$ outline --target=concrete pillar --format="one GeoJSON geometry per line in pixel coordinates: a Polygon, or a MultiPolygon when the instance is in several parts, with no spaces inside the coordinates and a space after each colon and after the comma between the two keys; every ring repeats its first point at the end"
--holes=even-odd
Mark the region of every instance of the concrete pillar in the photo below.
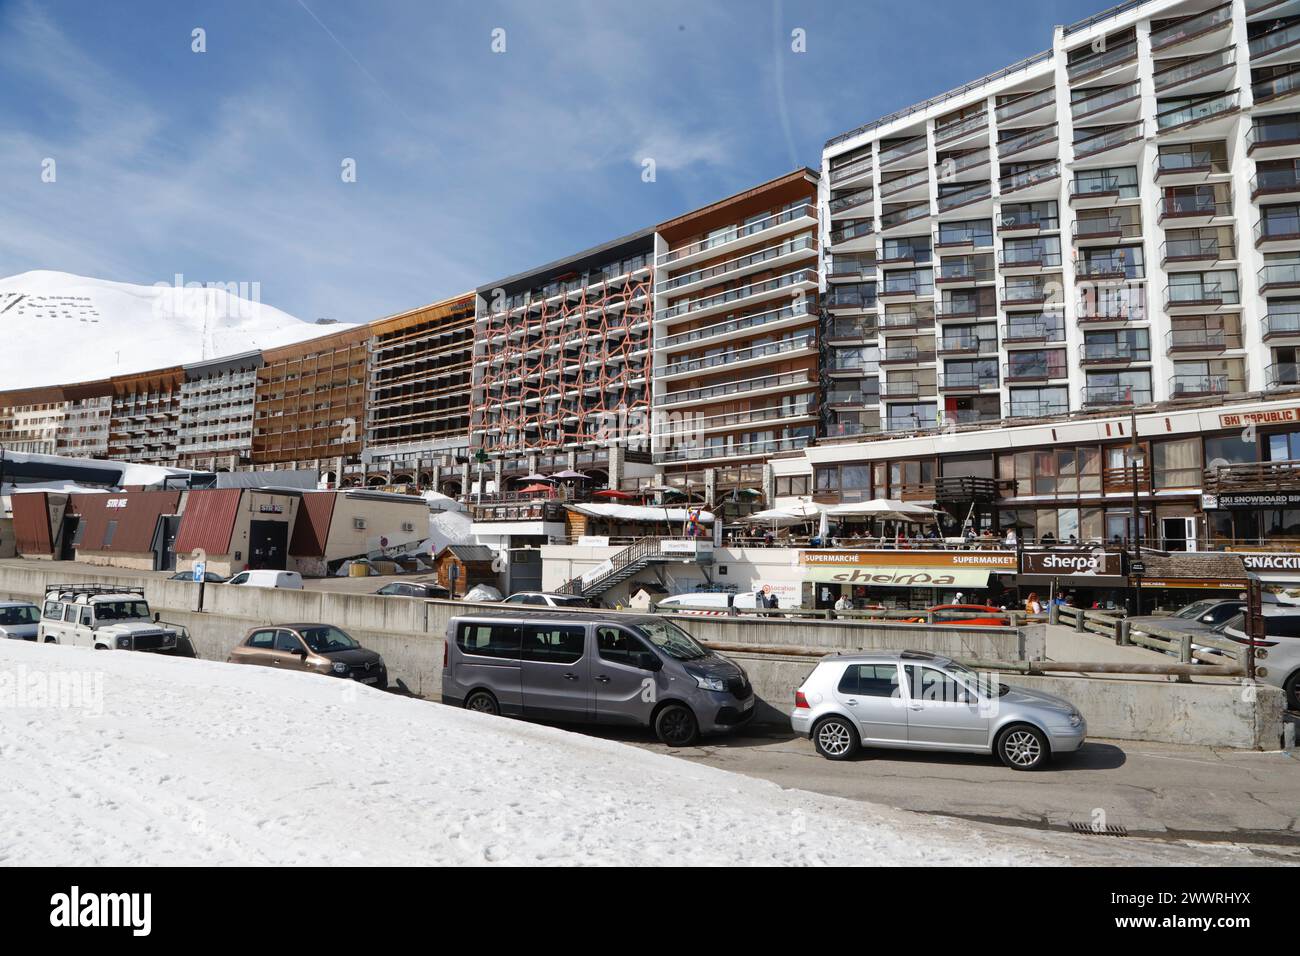
{"type": "Polygon", "coordinates": [[[716,469],[709,468],[704,470],[704,479],[705,483],[704,496],[707,503],[712,504],[715,502],[716,483],[716,469]]]}
{"type": "Polygon", "coordinates": [[[466,460],[460,464],[462,494],[469,495],[471,490],[470,463],[466,460]]]}
{"type": "Polygon", "coordinates": [[[611,489],[618,489],[623,477],[625,449],[620,445],[611,445],[608,450],[608,469],[609,479],[608,484],[611,489]]]}
{"type": "Polygon", "coordinates": [[[764,463],[763,470],[762,485],[761,490],[764,497],[764,508],[770,509],[774,507],[775,491],[775,481],[774,470],[770,463],[764,463]]]}
{"type": "Polygon", "coordinates": [[[495,485],[495,494],[500,495],[503,490],[503,481],[504,459],[499,457],[493,460],[493,477],[495,485]]]}

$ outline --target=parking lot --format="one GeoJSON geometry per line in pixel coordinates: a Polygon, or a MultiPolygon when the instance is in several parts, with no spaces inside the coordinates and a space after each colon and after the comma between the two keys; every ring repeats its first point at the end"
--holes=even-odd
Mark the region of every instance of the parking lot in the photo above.
{"type": "Polygon", "coordinates": [[[990,756],[870,750],[847,762],[829,762],[816,754],[811,743],[775,729],[756,730],[744,735],[707,739],[697,747],[673,750],[637,732],[595,732],[648,749],[774,782],[781,786],[926,813],[1028,827],[1068,829],[1071,824],[1121,826],[1130,837],[1160,837],[1250,843],[1261,853],[1300,863],[1300,760],[1295,752],[1251,752],[1091,739],[1077,754],[1060,756],[1045,771],[1029,774],[1011,772],[990,756]]]}

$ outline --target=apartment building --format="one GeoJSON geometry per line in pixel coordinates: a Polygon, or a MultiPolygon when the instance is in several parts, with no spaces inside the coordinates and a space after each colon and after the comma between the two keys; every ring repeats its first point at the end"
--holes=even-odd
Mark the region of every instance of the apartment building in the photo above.
{"type": "Polygon", "coordinates": [[[148,464],[175,465],[177,456],[181,385],[185,377],[180,366],[147,372],[113,377],[110,381],[112,389],[108,441],[108,458],[148,464]]]}
{"type": "Polygon", "coordinates": [[[529,474],[578,470],[600,484],[616,484],[626,473],[627,463],[650,464],[651,330],[654,302],[654,231],[647,229],[556,262],[478,288],[477,293],[473,380],[470,416],[471,448],[490,470],[484,477],[499,489],[509,488],[510,479],[529,474]]]}
{"type": "Polygon", "coordinates": [[[364,485],[413,484],[457,495],[462,489],[462,463],[468,459],[476,300],[472,292],[370,324],[365,446],[362,464],[345,466],[345,473],[360,472],[364,485]]]}
{"type": "Polygon", "coordinates": [[[96,382],[84,383],[62,386],[62,392],[65,405],[57,437],[55,454],[68,457],[99,459],[108,457],[109,437],[113,398],[111,384],[107,379],[96,382]]]}
{"type": "Polygon", "coordinates": [[[0,445],[9,451],[42,454],[55,454],[67,404],[60,386],[50,386],[9,391],[0,394],[0,445]]]}
{"type": "Polygon", "coordinates": [[[1128,3],[1056,31],[1051,49],[941,96],[836,137],[825,146],[821,194],[826,243],[823,264],[827,309],[861,334],[829,342],[833,365],[839,350],[878,349],[878,373],[830,396],[828,435],[848,437],[984,424],[1295,385],[1300,325],[1300,4],[1267,0],[1214,4],[1149,0],[1128,3]]]}
{"type": "MultiPolygon", "coordinates": [[[[368,326],[359,326],[297,344],[264,351],[255,391],[252,457],[255,468],[272,469],[316,468],[329,483],[341,483],[343,466],[361,453],[365,421],[365,398],[368,370],[368,326]]],[[[359,476],[348,480],[360,483],[359,476]]]]}
{"type": "MultiPolygon", "coordinates": [[[[816,437],[820,412],[817,173],[801,169],[657,226],[655,240],[654,333],[654,458],[667,484],[721,492],[740,487],[761,488],[763,463],[770,455],[801,449],[816,437]]],[[[860,351],[835,353],[826,375],[858,375],[867,356],[860,351]]]]}
{"type": "Polygon", "coordinates": [[[239,355],[183,366],[184,377],[180,389],[177,458],[180,466],[210,470],[233,471],[251,463],[254,410],[258,369],[262,364],[261,351],[250,351],[239,355]]]}

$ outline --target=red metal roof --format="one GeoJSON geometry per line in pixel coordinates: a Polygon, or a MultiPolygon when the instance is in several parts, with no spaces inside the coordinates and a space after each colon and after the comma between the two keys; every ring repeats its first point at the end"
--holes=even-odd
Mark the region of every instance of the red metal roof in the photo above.
{"type": "Polygon", "coordinates": [[[34,554],[51,555],[53,550],[49,514],[48,495],[43,492],[22,492],[11,495],[16,546],[19,554],[34,554]]]}
{"type": "Polygon", "coordinates": [[[181,492],[177,491],[146,491],[99,494],[72,494],[69,509],[81,515],[82,525],[80,551],[93,552],[105,551],[136,554],[150,552],[159,516],[177,514],[181,492]]]}
{"type": "Polygon", "coordinates": [[[233,531],[242,495],[243,488],[197,490],[189,492],[175,543],[176,555],[189,555],[196,549],[201,549],[211,555],[224,555],[229,553],[233,531]]]}
{"type": "Polygon", "coordinates": [[[310,492],[302,494],[302,504],[295,522],[292,538],[289,547],[289,554],[296,557],[309,557],[324,558],[328,533],[337,496],[335,492],[326,492],[310,492]]]}

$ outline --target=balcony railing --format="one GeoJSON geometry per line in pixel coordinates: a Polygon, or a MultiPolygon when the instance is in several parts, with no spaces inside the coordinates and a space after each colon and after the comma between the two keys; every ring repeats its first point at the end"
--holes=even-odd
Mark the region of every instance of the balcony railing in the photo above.
{"type": "Polygon", "coordinates": [[[1207,149],[1193,149],[1163,152],[1158,153],[1154,161],[1154,175],[1156,180],[1168,176],[1198,173],[1208,175],[1229,173],[1229,168],[1226,155],[1207,149]]]}
{"type": "Polygon", "coordinates": [[[659,314],[660,318],[666,319],[689,314],[730,302],[738,301],[757,295],[807,282],[817,283],[817,272],[810,270],[799,270],[793,273],[747,285],[721,293],[687,301],[664,310],[659,314]]]}
{"type": "Polygon", "coordinates": [[[1054,86],[1041,90],[1025,94],[996,108],[995,113],[998,123],[1002,124],[1009,120],[1055,104],[1056,92],[1054,86]]]}
{"type": "Polygon", "coordinates": [[[1145,388],[1123,385],[1085,385],[1083,391],[1084,402],[1088,405],[1135,405],[1150,404],[1152,400],[1152,393],[1149,387],[1145,388]]]}
{"type": "Polygon", "coordinates": [[[1252,82],[1252,98],[1255,103],[1259,104],[1286,96],[1300,91],[1300,66],[1290,68],[1283,72],[1252,82]]]}
{"type": "Polygon", "coordinates": [[[1166,335],[1166,351],[1219,351],[1240,348],[1242,343],[1240,333],[1220,328],[1207,328],[1203,329],[1172,329],[1166,335]]]}
{"type": "Polygon", "coordinates": [[[670,405],[722,396],[742,394],[765,389],[808,384],[810,380],[807,372],[802,371],[729,382],[666,394],[657,403],[661,405],[670,405]]]}
{"type": "Polygon", "coordinates": [[[1262,34],[1249,41],[1249,51],[1252,59],[1257,59],[1265,57],[1300,42],[1300,21],[1281,28],[1262,34]]]}
{"type": "Polygon", "coordinates": [[[974,248],[989,247],[993,245],[992,233],[981,228],[970,226],[959,226],[955,224],[941,224],[936,243],[936,248],[950,248],[969,247],[974,248]]]}
{"type": "Polygon", "coordinates": [[[816,205],[806,204],[775,214],[764,219],[730,229],[723,235],[704,239],[680,248],[668,251],[658,258],[658,264],[663,265],[696,253],[702,252],[733,241],[755,235],[772,228],[804,218],[815,221],[817,217],[816,205]]]}
{"type": "Polygon", "coordinates": [[[1150,41],[1152,51],[1158,51],[1218,29],[1230,24],[1232,17],[1232,3],[1225,4],[1151,32],[1150,41]]]}
{"type": "Polygon", "coordinates": [[[881,229],[888,229],[926,218],[931,214],[929,200],[912,204],[902,208],[883,213],[881,217],[881,229]]]}
{"type": "MultiPolygon", "coordinates": [[[[1087,175],[1089,176],[1072,180],[1069,185],[1069,194],[1071,202],[1078,200],[1093,198],[1111,199],[1119,196],[1121,191],[1121,180],[1116,176],[1087,175]]],[[[1130,184],[1135,188],[1135,184],[1130,184]]]]}
{"type": "Polygon", "coordinates": [[[887,310],[881,318],[881,328],[888,331],[900,331],[932,327],[935,322],[935,315],[929,310],[909,309],[905,310],[887,310]]]}
{"type": "Polygon", "coordinates": [[[957,282],[992,282],[996,277],[996,272],[991,263],[983,265],[960,259],[955,260],[946,259],[941,262],[937,279],[940,283],[957,282]]]}
{"type": "Polygon", "coordinates": [[[1166,307],[1237,304],[1239,300],[1239,290],[1224,287],[1217,281],[1207,283],[1198,283],[1172,284],[1166,287],[1165,294],[1166,307]]]}
{"type": "Polygon", "coordinates": [[[1005,243],[999,255],[999,264],[1004,268],[1056,267],[1061,265],[1062,257],[1059,249],[1048,249],[1044,243],[1039,242],[1032,245],[1016,246],[1005,243]]]}
{"type": "Polygon", "coordinates": [[[874,257],[870,255],[858,255],[850,253],[831,256],[827,257],[827,278],[832,279],[854,279],[860,281],[874,277],[877,272],[878,265],[874,257]]]}
{"type": "Polygon", "coordinates": [[[932,259],[932,252],[928,245],[918,247],[913,240],[898,241],[886,239],[881,250],[881,263],[891,265],[909,263],[916,265],[924,265],[930,263],[932,259]]]}
{"type": "Polygon", "coordinates": [[[1073,142],[1074,158],[1077,160],[1098,154],[1128,143],[1140,141],[1143,137],[1143,124],[1141,120],[1111,130],[1077,139],[1073,142]]]}
{"type": "Polygon", "coordinates": [[[731,457],[768,456],[782,452],[805,448],[812,440],[811,436],[794,436],[782,438],[730,444],[691,446],[668,449],[659,453],[655,458],[664,462],[697,461],[731,457]]]}
{"type": "Polygon", "coordinates": [[[1067,66],[1067,76],[1071,83],[1106,71],[1137,59],[1137,45],[1135,40],[1130,40],[1119,45],[1077,60],[1067,66]]]}
{"type": "Polygon", "coordinates": [[[1059,178],[1061,174],[1059,161],[1053,160],[1030,169],[1004,176],[1000,180],[1000,189],[1002,193],[1009,193],[1028,188],[1041,183],[1048,182],[1059,178]]]}
{"type": "Polygon", "coordinates": [[[854,191],[847,195],[833,199],[828,203],[829,213],[834,214],[863,205],[872,203],[874,199],[874,190],[869,188],[854,191]]]}
{"type": "Polygon", "coordinates": [[[832,246],[858,239],[870,237],[874,232],[874,222],[869,219],[862,219],[836,229],[832,229],[829,235],[829,241],[832,246]]]}
{"type": "Polygon", "coordinates": [[[880,193],[882,198],[895,195],[906,190],[929,184],[930,174],[929,168],[921,168],[896,178],[880,182],[880,193]]]}
{"type": "Polygon", "coordinates": [[[1279,193],[1300,192],[1300,168],[1293,166],[1289,168],[1259,170],[1250,183],[1252,199],[1262,195],[1273,193],[1279,193]]]}
{"type": "Polygon", "coordinates": [[[1207,494],[1217,495],[1238,492],[1275,492],[1300,490],[1300,461],[1290,460],[1225,464],[1206,469],[1202,478],[1202,491],[1207,494]]]}
{"type": "Polygon", "coordinates": [[[1069,414],[1069,406],[1067,401],[1037,400],[1020,400],[1014,399],[1007,403],[1005,418],[1043,418],[1063,416],[1069,414]]]}
{"type": "Polygon", "coordinates": [[[1151,357],[1149,347],[1119,340],[1118,342],[1092,343],[1085,342],[1082,348],[1082,361],[1087,362],[1149,362],[1151,357]]]}
{"type": "Polygon", "coordinates": [[[1158,206],[1158,221],[1173,218],[1215,218],[1230,217],[1232,213],[1232,204],[1230,199],[1218,199],[1216,194],[1198,193],[1188,194],[1168,194],[1160,198],[1158,206]]]}
{"type": "Polygon", "coordinates": [[[1071,101],[1071,111],[1072,119],[1077,120],[1137,99],[1140,95],[1140,87],[1137,81],[1111,89],[1106,89],[1071,101]]]}
{"type": "Polygon", "coordinates": [[[1105,238],[1141,238],[1141,223],[1128,221],[1112,216],[1077,218],[1072,227],[1072,234],[1075,240],[1082,240],[1105,238]]]}
{"type": "Polygon", "coordinates": [[[879,293],[882,297],[915,296],[931,296],[934,291],[934,284],[933,277],[928,274],[922,275],[894,272],[884,274],[884,280],[879,293]]]}
{"type": "Polygon", "coordinates": [[[1230,47],[1157,71],[1153,75],[1154,88],[1156,92],[1173,88],[1201,77],[1211,75],[1220,71],[1225,71],[1235,65],[1235,47],[1230,47]]]}
{"type": "Polygon", "coordinates": [[[874,159],[869,154],[839,166],[833,166],[830,170],[830,179],[832,184],[872,171],[874,159]]]}
{"type": "Polygon", "coordinates": [[[823,306],[827,309],[855,309],[867,311],[876,309],[878,302],[877,292],[848,288],[832,287],[822,298],[823,306]]]}
{"type": "Polygon", "coordinates": [[[1246,132],[1246,141],[1248,155],[1257,149],[1275,146],[1289,146],[1300,142],[1300,121],[1291,120],[1265,119],[1261,118],[1256,120],[1246,132]]]}
{"type": "Polygon", "coordinates": [[[880,396],[888,398],[905,398],[918,397],[921,393],[922,386],[926,388],[929,394],[934,394],[934,384],[924,384],[918,381],[909,379],[882,381],[879,386],[880,396]]]}
{"type": "Polygon", "coordinates": [[[814,237],[810,235],[804,235],[710,267],[679,274],[657,285],[657,292],[667,292],[710,279],[715,279],[721,282],[723,278],[733,273],[771,260],[803,251],[815,251],[817,247],[814,237]]]}
{"type": "Polygon", "coordinates": [[[708,370],[727,365],[795,352],[815,346],[817,338],[813,335],[803,335],[786,340],[722,352],[718,354],[683,360],[663,366],[656,371],[656,375],[671,375],[708,370]]]}
{"type": "Polygon", "coordinates": [[[816,311],[806,299],[795,304],[778,309],[746,316],[668,336],[662,340],[661,347],[670,347],[750,330],[806,315],[815,315],[816,311]]]}
{"type": "Polygon", "coordinates": [[[1059,316],[1048,322],[1045,317],[1039,317],[1033,320],[1010,322],[1002,327],[1003,344],[1020,343],[1042,343],[1064,341],[1065,335],[1064,323],[1059,316]]]}
{"type": "Polygon", "coordinates": [[[939,316],[946,318],[991,317],[997,315],[997,307],[994,301],[962,296],[940,301],[935,309],[939,316]]]}
{"type": "Polygon", "coordinates": [[[925,136],[919,136],[911,140],[881,149],[879,153],[879,163],[882,168],[887,165],[916,154],[927,149],[927,140],[925,136]]]}
{"type": "Polygon", "coordinates": [[[944,143],[985,129],[988,125],[988,112],[982,111],[977,114],[960,121],[952,122],[942,126],[936,125],[934,132],[935,143],[944,143]]]}
{"type": "Polygon", "coordinates": [[[1079,259],[1076,264],[1076,274],[1081,277],[1090,278],[1116,278],[1141,279],[1145,275],[1142,263],[1134,261],[1132,257],[1117,252],[1109,255],[1091,256],[1079,259]]]}
{"type": "Polygon", "coordinates": [[[1293,210],[1281,215],[1271,214],[1267,218],[1261,217],[1254,226],[1254,238],[1256,247],[1267,242],[1288,241],[1293,241],[1300,237],[1300,211],[1293,210]]]}
{"type": "Polygon", "coordinates": [[[1288,337],[1300,336],[1300,312],[1279,312],[1266,315],[1263,324],[1263,338],[1288,337]]]}
{"type": "Polygon", "coordinates": [[[981,335],[967,331],[954,333],[950,331],[941,337],[938,348],[940,352],[951,353],[969,353],[980,354],[997,352],[997,342],[995,337],[981,335]]]}
{"type": "Polygon", "coordinates": [[[881,351],[880,360],[882,364],[908,364],[928,362],[933,362],[936,357],[935,350],[922,348],[914,345],[887,347],[881,351]]]}
{"type": "Polygon", "coordinates": [[[980,201],[991,197],[991,184],[985,182],[971,185],[961,189],[939,195],[937,199],[937,204],[940,211],[949,210],[980,201]]]}
{"type": "Polygon", "coordinates": [[[826,327],[826,333],[829,340],[850,340],[857,341],[869,338],[874,340],[879,333],[879,322],[877,317],[873,315],[850,319],[834,318],[826,327]]]}
{"type": "Polygon", "coordinates": [[[1020,352],[1010,353],[1017,358],[1003,365],[1003,376],[1007,382],[1022,381],[1046,381],[1067,378],[1068,372],[1062,361],[1063,355],[1059,350],[1055,353],[1020,352]]]}
{"type": "Polygon", "coordinates": [[[1233,251],[1230,247],[1225,250],[1217,236],[1165,240],[1161,246],[1161,262],[1182,261],[1217,261],[1224,258],[1231,258],[1233,251]]]}
{"type": "Polygon", "coordinates": [[[1000,388],[999,377],[995,374],[990,375],[972,371],[944,371],[939,378],[938,387],[942,391],[980,391],[1000,388]]]}
{"type": "Polygon", "coordinates": [[[1266,383],[1268,387],[1292,387],[1300,385],[1300,364],[1294,363],[1276,363],[1267,367],[1265,374],[1266,383]]]}
{"type": "Polygon", "coordinates": [[[1009,210],[1004,206],[999,215],[998,224],[998,232],[1004,232],[1035,229],[1041,231],[1051,231],[1059,229],[1059,217],[1045,215],[1036,210],[1029,209],[1009,210]]]}
{"type": "Polygon", "coordinates": [[[1200,122],[1237,111],[1239,107],[1238,91],[1234,90],[1230,92],[1183,107],[1162,112],[1156,114],[1157,132],[1163,132],[1200,122]]]}
{"type": "Polygon", "coordinates": [[[1169,379],[1169,394],[1171,398],[1232,394],[1244,391],[1244,382],[1239,378],[1234,378],[1225,374],[1176,374],[1169,379]]]}
{"type": "Polygon", "coordinates": [[[1058,135],[1057,123],[1053,123],[1046,126],[999,140],[997,144],[998,156],[1003,159],[1038,146],[1046,145],[1056,142],[1058,135]]]}

